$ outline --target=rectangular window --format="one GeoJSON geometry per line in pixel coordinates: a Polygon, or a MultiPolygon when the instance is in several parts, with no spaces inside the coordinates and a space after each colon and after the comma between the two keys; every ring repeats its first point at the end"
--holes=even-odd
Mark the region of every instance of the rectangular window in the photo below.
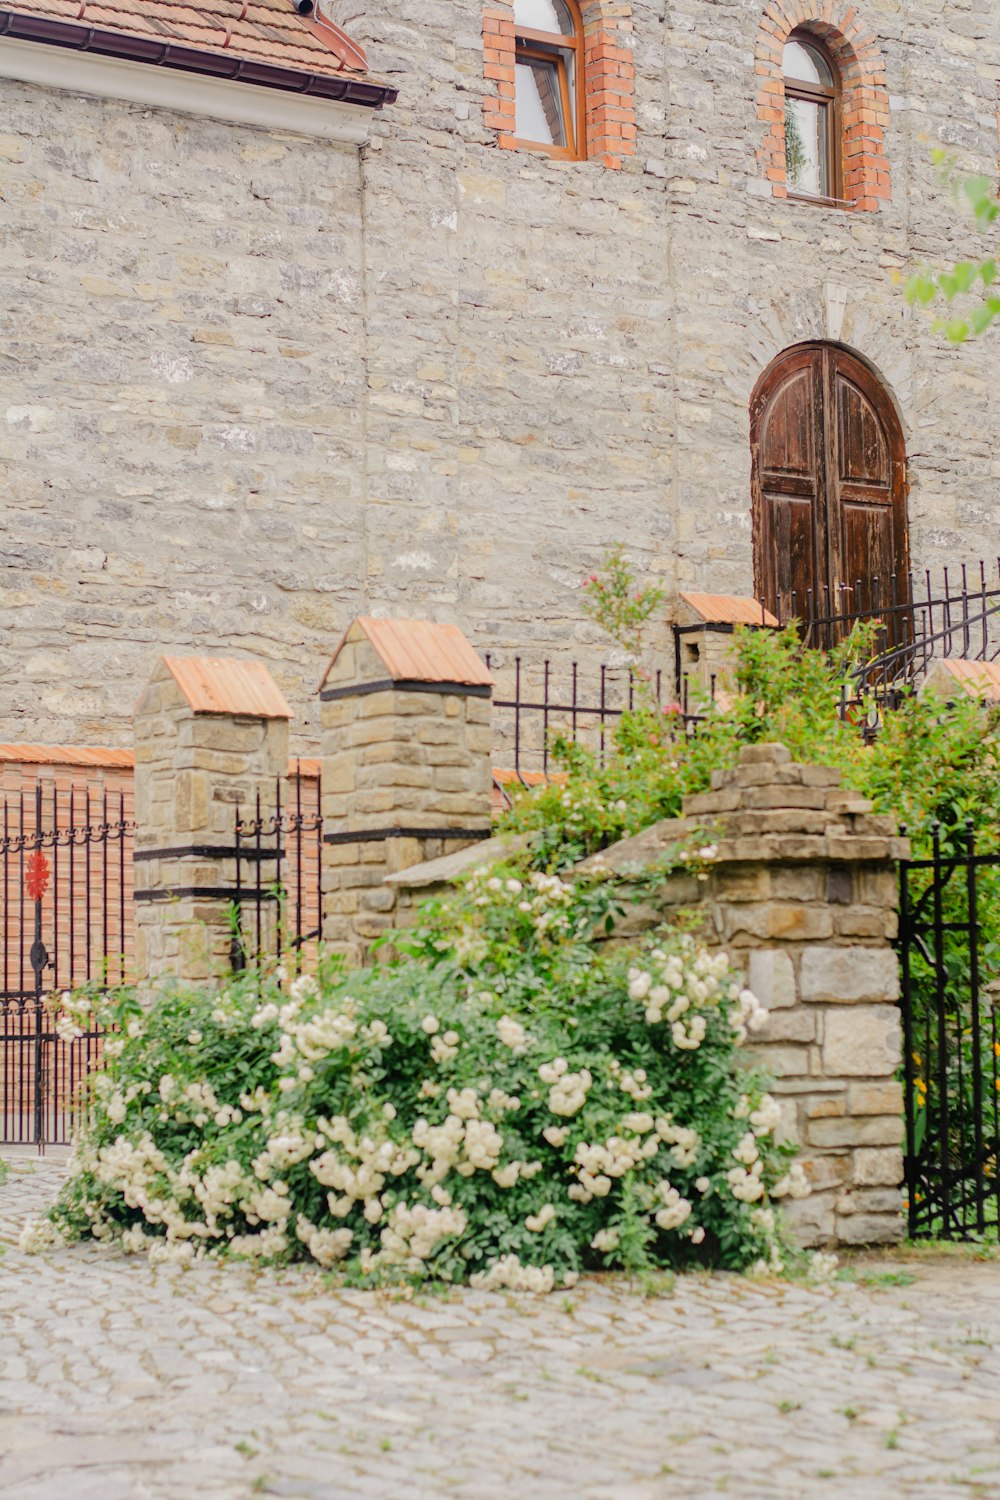
{"type": "Polygon", "coordinates": [[[545,145],[563,147],[567,146],[566,127],[563,110],[561,71],[559,60],[530,55],[518,60],[515,69],[516,115],[516,133],[519,138],[545,145]]]}
{"type": "Polygon", "coordinates": [[[519,141],[546,149],[553,154],[576,155],[575,82],[575,57],[566,49],[547,48],[518,37],[516,44],[515,80],[516,134],[519,141]]]}
{"type": "Polygon", "coordinates": [[[830,197],[827,167],[829,153],[827,135],[828,109],[825,105],[801,98],[786,96],[785,115],[786,147],[786,174],[788,187],[791,191],[818,198],[830,197]]]}

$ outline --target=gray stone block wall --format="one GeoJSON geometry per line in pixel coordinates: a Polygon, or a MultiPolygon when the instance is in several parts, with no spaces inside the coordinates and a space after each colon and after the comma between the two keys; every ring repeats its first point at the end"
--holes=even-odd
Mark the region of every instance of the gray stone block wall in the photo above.
{"type": "Polygon", "coordinates": [[[716,845],[706,881],[698,886],[665,884],[655,905],[636,909],[621,934],[631,935],[682,909],[696,913],[702,939],[726,951],[769,1013],[767,1024],[749,1040],[753,1053],[773,1076],[785,1137],[796,1142],[813,1192],[787,1209],[804,1245],[887,1243],[902,1238],[903,1104],[899,1073],[902,1055],[898,960],[891,944],[897,933],[897,862],[909,850],[890,817],[874,815],[869,801],[841,788],[839,774],[831,768],[794,764],[785,746],[763,744],[744,747],[734,770],[714,773],[712,791],[684,799],[683,818],[661,822],[585,863],[584,868],[624,871],[649,864],[696,830],[716,845]]]}
{"type": "Polygon", "coordinates": [[[616,539],[668,586],[751,592],[748,397],[761,371],[784,347],[808,338],[839,339],[872,363],[892,390],[907,435],[913,560],[921,568],[995,552],[998,464],[992,452],[1000,338],[955,351],[905,306],[894,273],[966,252],[974,241],[929,163],[933,145],[952,147],[963,167],[995,171],[1000,11],[921,0],[867,0],[859,14],[882,40],[891,94],[892,201],[875,214],[819,209],[763,196],[753,52],[762,4],[634,0],[638,151],[619,172],[498,149],[484,128],[480,10],[468,0],[335,0],[331,7],[402,91],[362,150],[4,82],[0,160],[4,358],[0,376],[0,456],[7,484],[0,513],[0,700],[7,739],[124,744],[137,682],[152,650],[240,650],[265,658],[298,711],[306,743],[319,736],[312,695],[327,641],[361,610],[459,620],[477,646],[497,652],[500,697],[512,652],[607,655],[579,608],[578,584],[616,539]]]}

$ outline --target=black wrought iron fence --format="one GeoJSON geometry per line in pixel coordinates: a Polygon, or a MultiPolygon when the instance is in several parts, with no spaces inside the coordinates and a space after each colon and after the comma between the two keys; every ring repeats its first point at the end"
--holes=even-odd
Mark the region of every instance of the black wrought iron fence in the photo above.
{"type": "Polygon", "coordinates": [[[862,700],[891,711],[925,674],[935,659],[962,659],[976,663],[991,662],[1000,657],[1000,557],[994,563],[983,560],[943,569],[937,579],[930,573],[863,578],[799,598],[793,593],[779,599],[776,612],[780,623],[799,620],[805,644],[824,649],[835,647],[858,625],[869,624],[875,628],[871,651],[852,668],[853,695],[849,693],[849,709],[862,700]]]}
{"type": "MultiPolygon", "coordinates": [[[[633,669],[602,664],[588,667],[575,660],[557,664],[547,658],[536,664],[516,655],[511,666],[497,664],[495,656],[488,653],[484,659],[500,683],[500,691],[492,700],[494,749],[493,758],[503,796],[510,780],[527,786],[549,777],[555,768],[551,749],[556,735],[589,748],[602,762],[612,746],[615,727],[624,713],[636,708],[641,679],[633,669]]],[[[663,672],[657,669],[647,683],[657,702],[662,698],[665,680],[663,672]]]]}
{"type": "Polygon", "coordinates": [[[132,838],[135,825],[126,817],[124,793],[96,795],[86,788],[38,784],[30,793],[4,796],[0,813],[0,930],[3,944],[0,965],[0,1139],[4,1143],[59,1144],[70,1140],[78,1107],[77,1093],[80,1080],[100,1063],[105,1032],[97,1026],[72,1037],[57,1032],[52,997],[86,983],[120,984],[129,981],[132,956],[132,838]]]}
{"type": "Polygon", "coordinates": [[[259,792],[249,813],[237,806],[234,825],[235,861],[234,924],[232,962],[235,973],[272,959],[284,962],[285,969],[297,974],[310,962],[322,933],[323,907],[321,860],[323,826],[320,779],[305,781],[300,773],[293,778],[291,800],[282,804],[283,779],[276,779],[273,811],[264,811],[259,792]]]}
{"type": "Polygon", "coordinates": [[[900,864],[900,947],[906,1119],[906,1189],[909,1236],[967,1239],[1000,1232],[1000,954],[996,939],[1000,907],[1000,854],[978,854],[972,822],[947,844],[942,829],[934,828],[931,857],[900,864]]]}

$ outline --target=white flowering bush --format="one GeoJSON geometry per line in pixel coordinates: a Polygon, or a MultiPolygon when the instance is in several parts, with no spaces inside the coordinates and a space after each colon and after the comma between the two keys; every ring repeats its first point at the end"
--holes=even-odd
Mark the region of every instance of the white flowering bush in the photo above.
{"type": "Polygon", "coordinates": [[[685,934],[663,933],[628,951],[593,939],[607,912],[608,890],[504,869],[477,872],[457,896],[432,908],[397,962],[350,974],[331,959],[288,985],[252,974],[213,989],[177,988],[143,1016],[124,998],[77,994],[63,1008],[66,1029],[114,1006],[122,1029],[105,1047],[107,1066],[90,1081],[92,1108],[52,1221],[65,1236],[88,1235],[158,1259],[184,1261],[219,1253],[276,1261],[307,1258],[359,1285],[424,1278],[538,1292],[570,1283],[585,1269],[710,1265],[781,1267],[782,1247],[775,1203],[807,1190],[802,1174],[776,1139],[780,1113],[739,1050],[764,1015],[755,997],[733,979],[725,955],[710,956],[685,934]]]}

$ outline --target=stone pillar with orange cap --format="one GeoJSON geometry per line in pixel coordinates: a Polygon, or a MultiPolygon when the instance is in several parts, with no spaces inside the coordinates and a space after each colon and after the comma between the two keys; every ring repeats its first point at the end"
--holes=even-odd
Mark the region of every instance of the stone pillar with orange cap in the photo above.
{"type": "Polygon", "coordinates": [[[777,628],[779,621],[761,602],[749,597],[682,591],[679,595],[673,628],[675,659],[675,688],[678,699],[684,707],[696,711],[700,700],[709,698],[724,703],[730,690],[733,665],[733,631],[738,628],[777,628]]]}
{"type": "Polygon", "coordinates": [[[488,838],[491,830],[491,675],[458,626],[406,620],[365,618],[356,618],[335,650],[321,682],[324,937],[353,962],[364,962],[373,941],[396,923],[397,892],[384,884],[385,875],[488,838]]]}
{"type": "Polygon", "coordinates": [[[233,955],[233,903],[237,888],[234,833],[238,807],[253,815],[259,793],[262,807],[272,810],[277,778],[287,772],[290,708],[264,665],[252,660],[163,657],[159,659],[134,711],[136,836],[134,853],[137,973],[143,989],[170,976],[195,982],[229,972],[233,955]]]}

